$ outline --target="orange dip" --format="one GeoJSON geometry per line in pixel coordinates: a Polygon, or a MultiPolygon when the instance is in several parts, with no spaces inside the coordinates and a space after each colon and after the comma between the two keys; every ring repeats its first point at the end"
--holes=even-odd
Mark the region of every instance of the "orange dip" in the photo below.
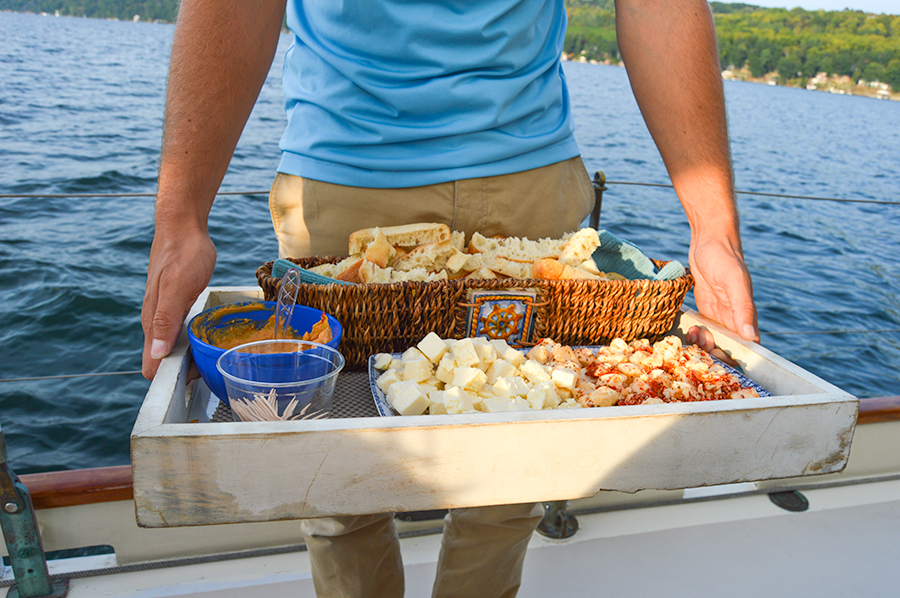
{"type": "MultiPolygon", "coordinates": [[[[197,321],[192,328],[194,335],[202,341],[219,348],[227,350],[245,343],[266,340],[271,340],[275,338],[275,314],[273,309],[269,318],[264,321],[253,320],[249,318],[233,317],[241,313],[268,310],[268,306],[261,303],[252,303],[244,305],[224,305],[215,309],[207,319],[197,321]],[[220,326],[213,325],[226,318],[231,318],[226,325],[220,326]]],[[[305,336],[288,325],[285,338],[300,340],[312,340],[302,338],[305,336]]]]}

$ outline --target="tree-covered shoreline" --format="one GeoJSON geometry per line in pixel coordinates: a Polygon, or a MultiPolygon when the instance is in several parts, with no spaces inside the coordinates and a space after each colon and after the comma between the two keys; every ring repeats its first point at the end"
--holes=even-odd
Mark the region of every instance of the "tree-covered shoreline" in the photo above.
{"type": "MultiPolygon", "coordinates": [[[[733,73],[747,73],[746,78],[776,80],[782,84],[805,86],[821,72],[833,79],[848,78],[853,81],[884,82],[900,92],[900,15],[876,15],[852,10],[836,11],[766,8],[745,4],[711,2],[716,24],[720,58],[723,69],[733,73]]],[[[615,33],[615,14],[611,0],[569,0],[569,27],[564,51],[571,57],[592,61],[616,63],[620,61],[615,33]]]]}
{"type": "Polygon", "coordinates": [[[142,21],[175,22],[179,0],[0,0],[0,11],[43,14],[92,18],[131,20],[136,16],[142,21]]]}
{"type": "MultiPolygon", "coordinates": [[[[825,78],[884,82],[900,93],[900,15],[875,15],[853,10],[835,11],[767,8],[741,3],[711,2],[716,22],[720,57],[723,69],[746,79],[765,79],[788,85],[809,86],[809,81],[825,78]]],[[[564,51],[571,58],[594,62],[620,63],[616,38],[614,0],[566,0],[569,22],[564,51]]],[[[0,11],[42,13],[95,18],[112,18],[124,20],[175,22],[179,0],[0,0],[0,11]]]]}

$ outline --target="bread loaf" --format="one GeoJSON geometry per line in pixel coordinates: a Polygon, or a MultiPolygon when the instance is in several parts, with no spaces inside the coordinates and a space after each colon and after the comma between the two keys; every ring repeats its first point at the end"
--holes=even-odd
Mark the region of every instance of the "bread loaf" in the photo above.
{"type": "Polygon", "coordinates": [[[324,263],[311,268],[309,270],[318,274],[332,278],[336,278],[339,274],[358,262],[363,257],[359,255],[350,256],[336,263],[324,263]]]}
{"type": "Polygon", "coordinates": [[[587,279],[591,280],[622,279],[619,275],[600,272],[591,256],[600,244],[598,233],[592,228],[584,228],[555,239],[546,238],[535,241],[522,237],[489,238],[475,232],[466,247],[464,233],[450,230],[445,224],[421,223],[391,227],[375,227],[354,232],[349,239],[350,256],[337,264],[323,264],[310,270],[343,281],[366,283],[386,283],[410,281],[433,281],[463,278],[498,278],[566,280],[571,279],[587,279]]]}
{"type": "Polygon", "coordinates": [[[566,246],[568,239],[572,237],[572,233],[568,233],[559,239],[544,238],[536,241],[523,237],[488,238],[476,232],[472,237],[469,243],[469,253],[484,253],[487,259],[498,257],[508,260],[531,263],[539,259],[547,257],[556,257],[560,255],[566,246]]]}
{"type": "Polygon", "coordinates": [[[562,250],[559,254],[557,259],[564,264],[574,267],[584,262],[590,258],[595,250],[600,246],[599,236],[596,230],[588,227],[580,230],[570,236],[562,250]]]}
{"type": "Polygon", "coordinates": [[[425,244],[442,242],[451,239],[451,231],[447,225],[436,223],[420,223],[387,227],[375,227],[356,231],[349,236],[349,255],[364,253],[369,245],[375,240],[376,231],[380,231],[386,238],[391,246],[411,248],[425,244]]]}
{"type": "Polygon", "coordinates": [[[405,271],[398,270],[392,267],[382,268],[371,262],[364,260],[359,269],[359,281],[365,283],[385,283],[416,281],[427,282],[439,281],[448,279],[448,275],[446,271],[433,272],[429,271],[424,268],[415,268],[411,270],[405,271]]]}
{"type": "Polygon", "coordinates": [[[424,268],[427,270],[437,270],[445,268],[449,259],[455,255],[459,254],[463,255],[455,245],[449,240],[437,243],[430,243],[418,246],[405,255],[394,260],[390,265],[397,270],[412,270],[416,268],[424,268]]]}
{"type": "Polygon", "coordinates": [[[336,279],[347,282],[356,283],[360,282],[359,273],[361,266],[367,260],[360,259],[333,277],[336,279]]]}
{"type": "Polygon", "coordinates": [[[376,228],[373,240],[365,249],[365,259],[383,268],[396,256],[397,251],[382,231],[376,228]]]}
{"type": "Polygon", "coordinates": [[[561,279],[586,279],[597,280],[604,279],[604,276],[594,274],[585,270],[567,265],[558,260],[551,258],[545,258],[534,262],[532,272],[534,278],[554,280],[561,279]]]}

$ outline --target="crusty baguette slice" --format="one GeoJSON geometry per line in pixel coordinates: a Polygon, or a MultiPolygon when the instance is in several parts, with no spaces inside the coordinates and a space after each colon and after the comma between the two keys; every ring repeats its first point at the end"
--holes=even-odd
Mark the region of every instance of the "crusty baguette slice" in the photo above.
{"type": "Polygon", "coordinates": [[[514,261],[530,263],[542,258],[551,257],[558,257],[564,249],[572,233],[568,233],[560,239],[554,239],[546,238],[538,240],[531,240],[525,237],[488,238],[476,232],[470,240],[468,248],[469,253],[476,254],[484,254],[489,258],[498,257],[514,261]]]}
{"type": "Polygon", "coordinates": [[[472,255],[458,251],[448,257],[444,266],[451,274],[451,275],[471,270],[471,268],[466,268],[466,264],[467,264],[472,255]]]}
{"type": "Polygon", "coordinates": [[[325,263],[309,268],[310,271],[332,278],[336,278],[343,272],[355,264],[356,264],[364,257],[361,255],[352,255],[336,263],[325,263]]]}
{"type": "Polygon", "coordinates": [[[362,264],[365,260],[364,259],[360,259],[344,270],[337,274],[334,278],[338,280],[354,283],[360,283],[359,275],[359,271],[362,264]]]}
{"type": "Polygon", "coordinates": [[[593,253],[600,245],[599,235],[595,229],[589,227],[581,229],[569,238],[557,259],[564,264],[574,267],[589,259],[593,253]]]}
{"type": "Polygon", "coordinates": [[[486,267],[498,274],[512,278],[521,279],[527,279],[532,278],[532,264],[510,260],[502,257],[494,257],[486,262],[486,267]]]}
{"type": "Polygon", "coordinates": [[[424,268],[418,268],[408,271],[401,271],[390,267],[382,268],[371,262],[363,260],[359,270],[359,277],[361,282],[368,283],[380,283],[384,284],[397,282],[416,281],[430,282],[434,281],[447,280],[448,276],[446,271],[432,272],[424,268]]]}
{"type": "Polygon", "coordinates": [[[380,229],[376,228],[373,241],[366,246],[365,255],[365,259],[378,265],[383,268],[396,256],[397,252],[395,248],[390,243],[386,235],[380,229]]]}
{"type": "Polygon", "coordinates": [[[451,257],[456,254],[465,255],[460,253],[456,246],[454,246],[451,240],[442,242],[425,244],[418,246],[404,256],[394,259],[390,264],[394,269],[401,270],[411,270],[415,268],[424,268],[430,271],[438,270],[444,268],[451,257]]]}
{"type": "Polygon", "coordinates": [[[465,278],[476,279],[493,279],[498,277],[493,271],[486,267],[481,267],[466,275],[465,278]]]}
{"type": "Polygon", "coordinates": [[[600,280],[604,278],[581,269],[573,267],[551,258],[544,258],[535,262],[533,266],[532,273],[534,278],[554,280],[565,279],[583,279],[600,280]]]}
{"type": "Polygon", "coordinates": [[[438,223],[419,223],[413,224],[385,227],[375,227],[356,231],[349,236],[349,254],[363,253],[376,236],[376,230],[380,230],[385,236],[391,245],[397,247],[413,247],[429,243],[436,243],[449,240],[451,236],[451,231],[447,225],[438,223]]]}
{"type": "Polygon", "coordinates": [[[329,263],[325,263],[309,268],[310,271],[321,275],[326,277],[335,278],[340,271],[337,267],[337,264],[329,263]]]}
{"type": "Polygon", "coordinates": [[[461,252],[465,251],[465,233],[460,231],[451,231],[451,237],[450,242],[455,247],[461,252]]]}

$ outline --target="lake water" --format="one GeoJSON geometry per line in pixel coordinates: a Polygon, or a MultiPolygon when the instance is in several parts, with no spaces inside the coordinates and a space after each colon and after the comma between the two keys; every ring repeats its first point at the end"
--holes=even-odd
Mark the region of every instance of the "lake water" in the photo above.
{"type": "MultiPolygon", "coordinates": [[[[129,434],[149,383],[138,374],[17,381],[9,379],[139,370],[142,339],[139,317],[153,227],[152,197],[55,197],[62,194],[153,193],[172,25],[0,14],[0,194],[44,194],[36,198],[0,198],[0,348],[0,422],[9,446],[10,462],[18,473],[124,464],[129,462],[129,434]]],[[[746,257],[753,277],[764,346],[859,397],[900,395],[900,204],[900,103],[738,82],[725,82],[737,187],[741,191],[891,202],[895,204],[854,203],[739,195],[746,257]]],[[[610,181],[668,184],[664,168],[631,95],[624,69],[568,62],[566,66],[580,143],[589,172],[603,170],[610,181]]],[[[636,243],[654,257],[686,261],[690,229],[671,189],[611,184],[604,196],[601,226],[636,243]]],[[[209,226],[220,256],[211,285],[256,285],[255,269],[278,254],[264,195],[223,195],[213,207],[209,226]]],[[[279,158],[277,144],[284,122],[279,70],[287,39],[283,35],[277,58],[223,183],[222,191],[267,191],[279,158]]]]}

